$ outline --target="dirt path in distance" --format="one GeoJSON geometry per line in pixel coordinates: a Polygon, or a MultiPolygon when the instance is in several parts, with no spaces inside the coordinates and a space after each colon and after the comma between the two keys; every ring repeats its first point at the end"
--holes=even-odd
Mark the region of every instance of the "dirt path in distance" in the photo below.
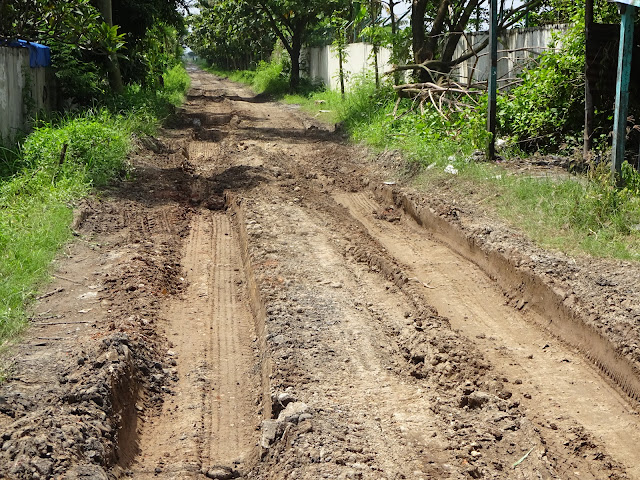
{"type": "MultiPolygon", "coordinates": [[[[497,479],[640,479],[640,420],[633,394],[639,376],[615,374],[615,361],[633,373],[633,342],[623,348],[621,336],[576,327],[580,314],[603,312],[586,320],[612,322],[606,301],[584,307],[590,279],[579,266],[531,251],[520,240],[517,261],[512,234],[470,233],[490,240],[459,242],[466,232],[461,212],[424,193],[380,190],[396,172],[386,157],[375,158],[293,107],[272,103],[224,80],[191,67],[192,89],[172,128],[166,128],[158,139],[146,138],[133,157],[137,179],[122,184],[81,208],[76,227],[82,237],[58,263],[58,280],[34,313],[34,327],[13,351],[14,374],[0,389],[0,478],[254,479],[259,480],[486,478],[497,479]],[[606,341],[604,352],[590,352],[586,346],[592,340],[606,341]],[[420,208],[437,220],[416,222],[420,208]]],[[[632,281],[621,280],[618,295],[633,295],[632,281]]]]}

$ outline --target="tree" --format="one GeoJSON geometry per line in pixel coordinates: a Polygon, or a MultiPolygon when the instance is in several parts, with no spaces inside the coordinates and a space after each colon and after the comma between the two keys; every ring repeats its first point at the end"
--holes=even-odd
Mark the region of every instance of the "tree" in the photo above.
{"type": "Polygon", "coordinates": [[[118,33],[118,27],[113,25],[112,4],[111,0],[97,0],[97,6],[105,22],[101,26],[103,37],[103,48],[105,48],[107,57],[107,67],[109,74],[109,80],[112,90],[116,93],[120,94],[123,90],[123,82],[117,55],[117,51],[124,46],[123,35],[118,33]]]}
{"type": "MultiPolygon", "coordinates": [[[[484,5],[488,4],[488,0],[412,0],[411,20],[412,42],[414,57],[414,65],[399,68],[405,70],[410,69],[415,70],[420,80],[424,82],[436,80],[441,74],[447,74],[453,67],[477,54],[477,52],[488,45],[488,40],[477,47],[469,46],[468,50],[458,58],[454,58],[455,50],[473,15],[484,5]]],[[[528,10],[543,3],[542,0],[530,0],[517,7],[506,7],[504,1],[500,1],[501,9],[499,16],[500,20],[499,29],[503,30],[514,25],[525,16],[528,10]]]]}
{"type": "Polygon", "coordinates": [[[338,15],[333,15],[331,22],[334,32],[334,40],[332,44],[334,50],[338,55],[339,66],[338,77],[340,85],[341,96],[344,98],[345,94],[345,81],[346,73],[345,75],[344,65],[347,55],[347,47],[348,43],[347,38],[347,32],[349,24],[348,20],[338,15]]]}
{"type": "Polygon", "coordinates": [[[0,0],[0,38],[11,39],[23,39],[31,41],[44,41],[53,40],[79,44],[79,48],[87,48],[90,37],[94,34],[98,24],[98,13],[88,0],[69,0],[62,2],[51,0],[0,0]]]}
{"type": "Polygon", "coordinates": [[[263,15],[255,15],[255,8],[250,6],[248,2],[226,1],[218,1],[214,3],[200,3],[200,13],[189,18],[191,31],[187,37],[187,44],[199,55],[211,63],[226,69],[249,69],[259,61],[268,58],[273,48],[276,38],[263,15]]]}
{"type": "Polygon", "coordinates": [[[342,8],[348,8],[351,3],[345,0],[257,0],[257,12],[264,15],[273,31],[289,54],[291,59],[291,67],[290,86],[293,90],[299,85],[300,77],[300,53],[304,42],[311,29],[323,20],[342,8]]]}
{"type": "Polygon", "coordinates": [[[102,70],[102,59],[108,55],[107,50],[117,51],[123,44],[122,37],[117,34],[117,30],[103,26],[98,10],[87,0],[68,0],[63,2],[52,0],[15,0],[0,3],[0,37],[11,39],[19,38],[31,41],[43,43],[51,47],[52,61],[63,98],[72,98],[76,101],[88,101],[102,91],[101,79],[105,76],[102,70]]]}
{"type": "MultiPolygon", "coordinates": [[[[553,24],[569,24],[574,21],[574,17],[577,13],[585,11],[585,0],[544,0],[541,4],[530,10],[527,15],[527,26],[539,26],[553,24]]],[[[615,4],[606,0],[595,0],[594,5],[594,20],[598,23],[619,23],[619,13],[615,4]]]]}

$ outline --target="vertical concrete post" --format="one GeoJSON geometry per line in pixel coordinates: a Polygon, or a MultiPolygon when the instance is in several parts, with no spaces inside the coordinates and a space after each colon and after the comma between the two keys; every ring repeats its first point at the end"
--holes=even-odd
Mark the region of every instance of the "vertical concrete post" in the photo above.
{"type": "Polygon", "coordinates": [[[629,98],[629,87],[631,67],[634,25],[634,20],[636,7],[629,5],[625,5],[619,4],[621,15],[621,22],[617,77],[613,139],[613,155],[611,167],[613,173],[619,175],[624,158],[625,148],[627,119],[629,98]]]}
{"type": "Polygon", "coordinates": [[[592,66],[590,60],[590,43],[592,39],[592,29],[594,14],[594,0],[586,0],[585,7],[585,30],[586,50],[585,73],[585,120],[583,140],[583,159],[588,162],[592,145],[593,127],[594,112],[593,87],[591,83],[592,75],[592,66]]]}

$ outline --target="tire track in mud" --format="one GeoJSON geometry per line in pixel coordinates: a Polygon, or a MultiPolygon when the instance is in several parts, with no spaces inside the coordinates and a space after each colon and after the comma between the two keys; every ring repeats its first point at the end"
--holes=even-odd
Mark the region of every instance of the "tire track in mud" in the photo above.
{"type": "Polygon", "coordinates": [[[572,306],[572,300],[562,289],[558,290],[546,284],[544,280],[530,271],[515,266],[520,260],[510,259],[499,252],[485,249],[476,245],[477,239],[468,238],[452,224],[434,214],[430,209],[417,206],[408,196],[384,187],[374,190],[381,201],[392,203],[401,207],[405,213],[448,248],[478,267],[496,282],[517,309],[533,310],[540,315],[531,317],[532,321],[543,320],[537,324],[571,348],[577,349],[617,387],[632,400],[632,404],[637,410],[640,406],[640,371],[637,363],[630,358],[616,351],[615,340],[606,337],[594,325],[581,316],[578,309],[572,306]]]}
{"type": "Polygon", "coordinates": [[[393,223],[374,218],[384,209],[367,193],[337,194],[336,199],[398,260],[409,267],[408,275],[425,286],[424,297],[443,315],[450,319],[452,327],[459,330],[477,345],[492,364],[508,378],[518,378],[520,384],[509,387],[521,395],[523,404],[532,417],[537,417],[543,424],[562,429],[570,418],[584,427],[595,437],[603,440],[609,454],[614,458],[627,464],[629,473],[634,478],[640,478],[640,454],[636,447],[640,441],[640,424],[637,414],[623,397],[603,379],[595,369],[580,356],[539,329],[538,325],[546,325],[554,319],[545,318],[530,310],[521,311],[506,304],[504,296],[480,269],[448,248],[425,235],[424,230],[411,220],[393,223]]]}
{"type": "Polygon", "coordinates": [[[587,455],[598,453],[596,445],[581,446],[585,438],[575,424],[565,432],[569,447],[549,449],[538,428],[519,411],[519,402],[509,400],[508,391],[476,349],[452,331],[446,319],[434,317],[420,297],[394,287],[398,265],[377,269],[363,257],[381,255],[379,246],[355,227],[353,220],[332,202],[320,202],[309,209],[292,206],[274,192],[266,192],[267,203],[254,197],[248,206],[254,257],[267,307],[270,345],[274,366],[272,386],[275,395],[289,394],[313,406],[313,418],[289,427],[252,473],[258,479],[292,478],[309,480],[323,477],[380,479],[411,478],[566,478],[577,470],[583,478],[601,478],[605,469],[611,478],[620,478],[618,467],[599,460],[592,465],[571,453],[571,441],[587,455]],[[490,402],[483,407],[464,407],[465,395],[476,391],[490,402]],[[507,468],[533,446],[535,450],[525,464],[511,474],[507,468]]]}
{"type": "Polygon", "coordinates": [[[139,460],[131,467],[135,478],[164,478],[168,479],[197,478],[218,471],[237,476],[246,462],[251,464],[257,453],[256,427],[259,423],[258,407],[260,378],[256,375],[255,333],[252,316],[246,300],[245,283],[237,238],[228,216],[221,212],[204,211],[194,216],[182,263],[188,286],[182,299],[169,303],[166,307],[166,334],[173,345],[169,354],[175,359],[173,373],[178,381],[171,389],[160,416],[151,418],[142,429],[139,460]]]}

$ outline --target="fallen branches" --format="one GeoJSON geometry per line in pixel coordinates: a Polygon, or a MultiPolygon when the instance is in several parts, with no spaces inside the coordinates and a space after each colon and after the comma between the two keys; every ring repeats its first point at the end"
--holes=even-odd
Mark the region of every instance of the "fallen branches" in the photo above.
{"type": "MultiPolygon", "coordinates": [[[[443,118],[447,118],[447,113],[453,111],[460,111],[478,106],[478,98],[486,89],[486,83],[478,83],[471,85],[472,88],[466,87],[454,81],[441,79],[438,83],[428,82],[412,83],[394,86],[399,98],[412,98],[414,99],[414,105],[417,103],[423,112],[425,102],[430,102],[433,106],[443,118]],[[445,104],[448,108],[444,108],[445,104]]],[[[395,119],[397,110],[398,102],[393,114],[395,119]]]]}

